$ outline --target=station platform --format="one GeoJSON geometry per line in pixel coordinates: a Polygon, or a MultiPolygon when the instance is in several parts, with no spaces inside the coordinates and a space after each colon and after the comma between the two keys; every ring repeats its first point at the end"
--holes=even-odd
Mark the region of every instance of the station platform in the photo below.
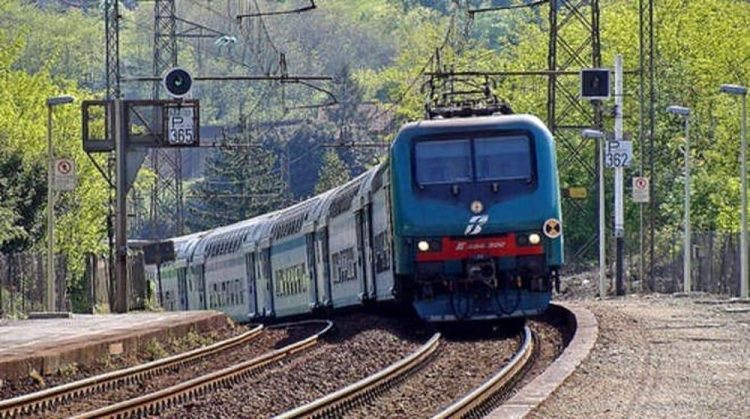
{"type": "Polygon", "coordinates": [[[680,294],[670,295],[657,294],[633,295],[602,300],[590,299],[572,300],[575,304],[585,307],[595,315],[599,324],[598,338],[589,356],[552,395],[527,417],[536,419],[549,418],[748,418],[750,414],[750,307],[747,300],[706,295],[680,294]]]}
{"type": "Polygon", "coordinates": [[[0,379],[11,379],[27,376],[32,369],[43,375],[55,373],[60,367],[70,363],[84,364],[91,363],[106,356],[134,353],[152,339],[163,341],[167,339],[182,337],[191,331],[204,332],[221,328],[227,325],[228,319],[224,314],[213,311],[191,311],[189,312],[136,312],[124,314],[82,315],[75,314],[68,318],[21,320],[0,320],[0,379]]]}

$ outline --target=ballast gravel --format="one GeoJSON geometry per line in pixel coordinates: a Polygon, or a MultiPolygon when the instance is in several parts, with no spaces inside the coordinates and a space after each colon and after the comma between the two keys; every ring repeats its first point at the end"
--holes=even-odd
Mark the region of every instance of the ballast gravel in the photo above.
{"type": "Polygon", "coordinates": [[[29,377],[11,380],[0,380],[0,400],[11,398],[80,380],[108,372],[130,367],[158,359],[212,344],[216,342],[230,338],[243,333],[250,329],[238,325],[214,330],[202,334],[192,333],[180,339],[176,339],[162,344],[149,344],[137,353],[123,356],[110,356],[99,360],[89,365],[66,365],[58,373],[38,378],[29,377]]]}
{"type": "Polygon", "coordinates": [[[295,341],[303,339],[321,330],[324,326],[319,324],[283,329],[265,329],[256,337],[244,343],[211,356],[196,363],[182,366],[164,372],[148,379],[107,391],[90,395],[59,406],[55,410],[42,412],[41,417],[48,418],[63,418],[89,411],[122,401],[130,399],[184,382],[199,376],[231,366],[256,357],[262,354],[295,341]]]}
{"type": "MultiPolygon", "coordinates": [[[[347,418],[377,417],[382,418],[430,418],[481,385],[503,368],[520,348],[520,328],[519,329],[487,334],[466,333],[461,336],[447,336],[433,362],[381,396],[346,414],[347,418]]],[[[525,375],[532,375],[542,371],[563,349],[564,331],[548,322],[545,317],[545,321],[535,320],[527,322],[533,333],[537,335],[540,346],[539,354],[531,370],[525,375]]]]}
{"type": "Polygon", "coordinates": [[[206,394],[183,405],[160,413],[160,417],[178,418],[253,417],[268,417],[279,414],[314,400],[367,376],[406,356],[424,343],[433,334],[416,321],[401,319],[385,319],[370,315],[355,314],[333,319],[336,324],[336,334],[326,338],[315,348],[273,365],[251,380],[206,394]]]}

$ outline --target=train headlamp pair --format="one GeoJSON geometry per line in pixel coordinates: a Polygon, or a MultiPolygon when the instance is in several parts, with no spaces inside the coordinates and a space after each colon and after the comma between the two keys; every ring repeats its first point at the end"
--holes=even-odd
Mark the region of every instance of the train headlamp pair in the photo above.
{"type": "Polygon", "coordinates": [[[541,236],[537,233],[521,233],[517,235],[517,243],[522,246],[529,245],[538,245],[541,241],[541,236]]]}
{"type": "Polygon", "coordinates": [[[422,252],[435,251],[439,251],[441,248],[441,242],[438,240],[420,240],[417,244],[418,250],[422,252]]]}

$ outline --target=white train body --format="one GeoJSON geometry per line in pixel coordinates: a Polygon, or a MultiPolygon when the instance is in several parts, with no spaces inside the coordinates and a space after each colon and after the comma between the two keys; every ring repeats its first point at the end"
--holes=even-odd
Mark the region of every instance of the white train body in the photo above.
{"type": "Polygon", "coordinates": [[[162,264],[158,275],[155,266],[147,266],[148,276],[158,283],[157,276],[161,277],[161,302],[165,310],[185,310],[208,309],[219,310],[240,321],[263,317],[282,317],[307,313],[320,308],[338,308],[360,304],[365,300],[392,301],[394,283],[388,193],[388,168],[382,165],[363,174],[346,184],[288,208],[217,229],[174,238],[176,261],[162,264]]]}

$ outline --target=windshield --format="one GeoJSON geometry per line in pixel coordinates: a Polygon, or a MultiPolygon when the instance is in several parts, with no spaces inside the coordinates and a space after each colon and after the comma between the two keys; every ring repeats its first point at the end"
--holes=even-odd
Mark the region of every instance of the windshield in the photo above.
{"type": "Polygon", "coordinates": [[[422,184],[431,184],[450,183],[470,181],[472,178],[471,145],[469,140],[452,140],[448,141],[439,141],[421,142],[416,144],[415,153],[417,169],[417,183],[422,184]]]}
{"type": "Polygon", "coordinates": [[[530,178],[532,173],[531,164],[530,142],[527,136],[511,136],[507,137],[493,137],[474,140],[476,176],[478,181],[503,180],[523,179],[530,178]]]}
{"type": "Polygon", "coordinates": [[[477,181],[498,181],[528,179],[533,177],[531,140],[527,135],[518,134],[512,135],[481,137],[476,138],[417,142],[415,146],[416,180],[419,185],[458,183],[477,181]]]}

